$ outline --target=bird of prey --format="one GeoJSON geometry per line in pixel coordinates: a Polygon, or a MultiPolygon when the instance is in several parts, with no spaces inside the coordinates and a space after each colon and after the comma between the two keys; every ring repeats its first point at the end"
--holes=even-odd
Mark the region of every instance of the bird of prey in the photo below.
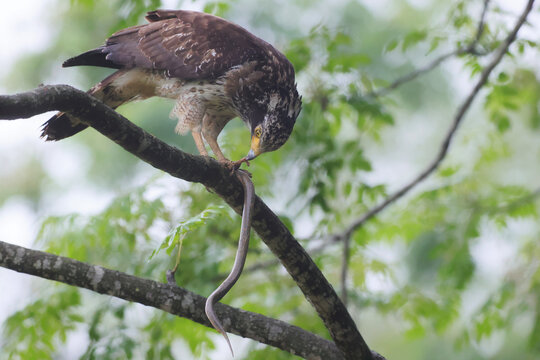
{"type": "MultiPolygon", "coordinates": [[[[156,96],[175,99],[176,103],[171,113],[171,118],[177,118],[176,132],[182,134],[191,131],[200,155],[208,155],[203,139],[204,138],[219,161],[235,167],[263,153],[278,149],[288,139],[301,108],[301,99],[296,88],[294,68],[284,55],[268,43],[235,24],[213,15],[192,11],[155,10],[147,13],[148,24],[126,28],[115,33],[107,39],[104,45],[69,59],[63,63],[63,67],[86,65],[119,69],[90,89],[89,93],[114,109],[127,102],[156,96]],[[234,163],[223,155],[216,138],[227,123],[235,117],[240,117],[251,131],[251,147],[247,156],[234,163]]],[[[84,124],[64,113],[58,113],[44,124],[42,135],[47,140],[59,140],[73,135],[86,128],[84,124]]]]}

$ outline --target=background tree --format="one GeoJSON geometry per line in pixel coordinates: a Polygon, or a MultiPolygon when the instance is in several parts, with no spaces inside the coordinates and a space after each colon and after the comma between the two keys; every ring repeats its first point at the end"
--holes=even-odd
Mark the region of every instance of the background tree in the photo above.
{"type": "MultiPolygon", "coordinates": [[[[471,358],[537,358],[540,351],[538,212],[540,145],[538,103],[540,93],[535,62],[538,9],[534,9],[516,39],[508,38],[528,2],[481,1],[425,2],[389,1],[385,6],[356,1],[259,3],[241,1],[204,4],[205,10],[237,22],[283,49],[295,66],[305,106],[289,142],[279,151],[258,158],[250,169],[258,193],[314,257],[317,264],[340,293],[370,346],[390,359],[471,358]],[[487,82],[481,82],[491,65],[496,66],[487,82]],[[506,52],[499,52],[506,40],[514,40],[506,52]],[[472,108],[462,105],[473,99],[472,108]]],[[[184,240],[178,283],[198,294],[209,295],[232,265],[240,218],[216,196],[202,186],[178,181],[145,165],[92,129],[54,145],[39,144],[34,154],[25,145],[2,152],[0,204],[7,207],[16,195],[43,219],[34,248],[159,281],[175,259],[164,251],[153,253],[178,233],[184,240]],[[77,199],[82,194],[87,199],[104,193],[98,205],[77,199]],[[72,164],[72,171],[59,169],[58,163],[72,164]],[[187,226],[190,219],[202,226],[187,226]],[[87,207],[100,208],[90,214],[87,207]]],[[[215,358],[222,343],[212,330],[164,312],[38,279],[30,285],[36,289],[4,323],[1,355],[10,358],[58,357],[76,344],[75,356],[86,358],[171,358],[187,351],[201,358],[215,358]]],[[[75,1],[49,16],[55,34],[45,50],[19,60],[5,82],[11,91],[33,89],[37,84],[66,82],[85,89],[105,75],[104,69],[56,70],[63,59],[97,45],[114,30],[141,22],[144,12],[162,5],[157,1],[75,1]]],[[[257,237],[253,239],[245,274],[224,301],[236,307],[285,320],[329,339],[324,326],[289,276],[257,237]]],[[[171,103],[157,99],[122,107],[119,112],[154,135],[188,152],[196,152],[191,139],[175,136],[167,119],[171,103]]],[[[248,359],[291,358],[291,354],[236,338],[233,343],[248,359]]],[[[240,158],[248,148],[235,139],[247,137],[240,121],[229,125],[220,140],[231,158],[240,158]]],[[[2,129],[15,125],[0,123],[2,129]]]]}

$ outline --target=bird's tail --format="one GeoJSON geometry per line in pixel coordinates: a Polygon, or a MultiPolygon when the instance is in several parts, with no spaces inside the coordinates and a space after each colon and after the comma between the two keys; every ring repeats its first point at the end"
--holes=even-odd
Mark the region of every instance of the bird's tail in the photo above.
{"type": "Polygon", "coordinates": [[[47,141],[54,141],[63,139],[71,136],[76,134],[81,131],[87,128],[87,125],[80,122],[75,119],[73,119],[67,114],[63,112],[59,112],[52,117],[46,122],[43,124],[41,136],[43,138],[47,141]]]}
{"type": "MultiPolygon", "coordinates": [[[[56,114],[43,124],[41,137],[48,141],[57,141],[74,135],[87,128],[87,126],[74,117],[63,112],[60,112],[56,114]]],[[[88,93],[102,101],[113,109],[130,100],[122,100],[117,96],[110,96],[110,94],[115,93],[113,82],[124,73],[121,69],[109,76],[89,90],[88,93]]]]}

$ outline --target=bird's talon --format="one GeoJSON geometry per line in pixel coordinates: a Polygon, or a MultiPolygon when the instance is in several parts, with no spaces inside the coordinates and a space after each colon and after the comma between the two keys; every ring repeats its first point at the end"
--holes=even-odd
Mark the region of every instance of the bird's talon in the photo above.
{"type": "Polygon", "coordinates": [[[221,160],[220,159],[220,163],[221,163],[230,170],[231,174],[240,169],[242,163],[246,163],[248,167],[250,164],[249,162],[245,157],[237,161],[232,161],[227,159],[221,160]]]}
{"type": "Polygon", "coordinates": [[[233,162],[234,167],[237,169],[239,169],[242,164],[242,163],[246,163],[246,164],[249,168],[250,164],[249,160],[245,157],[237,161],[233,162]]]}

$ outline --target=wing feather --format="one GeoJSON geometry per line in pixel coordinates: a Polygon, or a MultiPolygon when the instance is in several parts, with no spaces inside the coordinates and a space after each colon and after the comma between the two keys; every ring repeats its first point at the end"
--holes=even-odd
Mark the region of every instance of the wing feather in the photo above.
{"type": "Polygon", "coordinates": [[[169,76],[190,80],[212,78],[218,77],[234,66],[240,65],[246,62],[264,58],[269,51],[275,51],[269,44],[251,34],[241,27],[218,17],[208,14],[190,11],[177,11],[157,10],[147,14],[148,24],[132,27],[119,31],[111,36],[100,50],[105,54],[106,60],[119,67],[128,68],[139,67],[166,71],[169,76]]]}

